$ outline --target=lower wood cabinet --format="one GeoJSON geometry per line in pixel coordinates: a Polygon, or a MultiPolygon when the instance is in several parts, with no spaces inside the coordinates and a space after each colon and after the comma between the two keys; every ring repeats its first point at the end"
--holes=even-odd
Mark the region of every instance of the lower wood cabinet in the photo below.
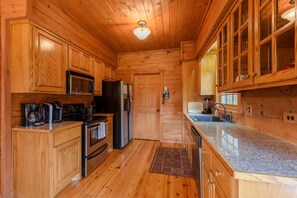
{"type": "Polygon", "coordinates": [[[13,181],[14,197],[30,198],[33,197],[52,198],[75,178],[80,178],[81,172],[81,123],[71,122],[65,122],[58,124],[54,124],[52,129],[47,125],[32,128],[20,127],[13,128],[13,181]]]}
{"type": "Polygon", "coordinates": [[[113,150],[113,114],[106,115],[108,116],[108,153],[111,153],[113,150]]]}

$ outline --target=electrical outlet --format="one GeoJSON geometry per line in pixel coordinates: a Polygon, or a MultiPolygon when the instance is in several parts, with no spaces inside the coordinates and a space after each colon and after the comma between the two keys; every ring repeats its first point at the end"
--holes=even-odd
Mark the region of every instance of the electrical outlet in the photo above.
{"type": "Polygon", "coordinates": [[[297,124],[297,114],[295,113],[285,113],[283,114],[284,122],[286,122],[296,124],[297,124]]]}
{"type": "Polygon", "coordinates": [[[252,105],[249,104],[245,106],[247,107],[244,109],[246,109],[245,113],[246,115],[251,117],[252,115],[252,105]]]}

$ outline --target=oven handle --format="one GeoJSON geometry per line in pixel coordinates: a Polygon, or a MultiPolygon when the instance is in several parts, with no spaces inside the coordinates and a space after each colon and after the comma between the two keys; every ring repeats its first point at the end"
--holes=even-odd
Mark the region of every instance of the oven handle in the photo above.
{"type": "Polygon", "coordinates": [[[93,153],[88,156],[87,159],[89,160],[99,155],[103,152],[105,151],[105,150],[108,146],[108,144],[104,144],[103,146],[93,153]]]}

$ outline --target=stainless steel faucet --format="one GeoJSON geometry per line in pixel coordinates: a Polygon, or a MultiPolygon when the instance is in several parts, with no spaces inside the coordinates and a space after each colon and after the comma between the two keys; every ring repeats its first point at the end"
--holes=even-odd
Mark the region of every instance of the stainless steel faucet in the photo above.
{"type": "Polygon", "coordinates": [[[220,103],[215,103],[214,106],[216,108],[215,106],[218,105],[219,105],[223,106],[224,110],[224,112],[222,116],[222,119],[226,119],[226,106],[224,104],[220,103]]]}

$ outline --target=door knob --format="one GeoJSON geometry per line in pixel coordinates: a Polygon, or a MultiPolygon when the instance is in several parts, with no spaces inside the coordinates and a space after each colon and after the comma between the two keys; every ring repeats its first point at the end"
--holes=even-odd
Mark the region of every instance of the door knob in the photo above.
{"type": "Polygon", "coordinates": [[[160,112],[159,108],[158,110],[157,108],[157,112],[160,112]]]}

